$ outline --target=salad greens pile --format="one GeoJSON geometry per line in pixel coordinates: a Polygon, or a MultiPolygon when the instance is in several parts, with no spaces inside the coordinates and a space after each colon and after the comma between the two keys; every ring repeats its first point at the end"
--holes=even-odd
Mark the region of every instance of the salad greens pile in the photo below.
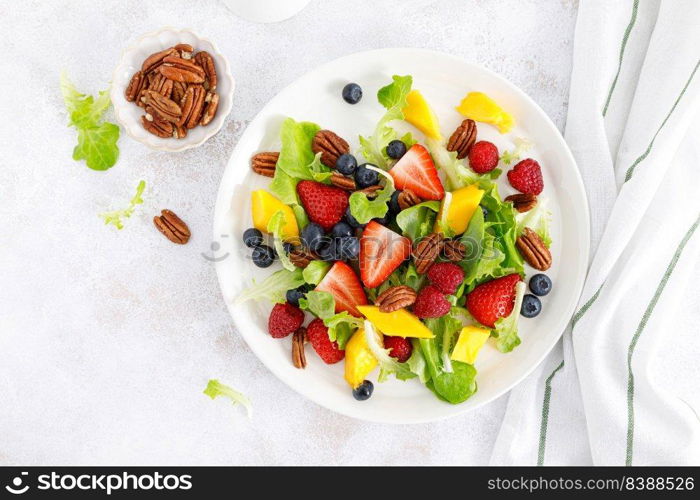
{"type": "MultiPolygon", "coordinates": [[[[449,237],[456,237],[467,249],[465,257],[458,263],[464,272],[464,280],[453,295],[446,296],[453,308],[443,317],[423,320],[424,325],[434,334],[433,338],[411,338],[412,354],[407,361],[400,363],[382,346],[381,335],[369,321],[355,317],[346,312],[336,313],[334,295],[325,291],[312,290],[299,300],[299,306],[322,320],[329,330],[329,337],[342,350],[356,330],[364,327],[366,344],[376,359],[380,369],[379,380],[384,381],[392,375],[401,380],[416,378],[443,400],[453,404],[463,402],[477,391],[476,368],[471,364],[451,359],[450,355],[464,326],[476,323],[465,307],[467,294],[481,283],[516,273],[524,277],[524,261],[516,247],[516,239],[526,226],[532,228],[548,246],[552,243],[548,228],[550,215],[543,203],[526,214],[518,214],[513,205],[502,200],[495,182],[503,172],[497,168],[487,174],[477,174],[452,152],[447,151],[445,139],[426,138],[424,142],[438,168],[444,175],[445,188],[454,190],[475,184],[483,192],[483,196],[464,233],[456,235],[438,216],[441,211],[441,201],[425,201],[402,210],[387,222],[389,228],[414,242],[426,237],[438,227],[449,237]]],[[[412,76],[394,76],[392,82],[378,91],[377,100],[386,110],[370,136],[359,136],[359,153],[379,174],[382,187],[370,201],[363,192],[354,192],[349,199],[350,214],[361,224],[386,216],[395,185],[387,171],[396,162],[387,155],[387,144],[399,138],[410,148],[416,142],[411,134],[399,135],[392,123],[405,119],[403,113],[413,81],[412,76]]],[[[311,146],[315,134],[322,128],[318,125],[286,118],[281,127],[281,151],[270,189],[282,202],[291,206],[301,229],[309,222],[295,190],[298,181],[309,180],[330,184],[331,170],[320,162],[320,155],[314,155],[311,146]]],[[[276,236],[276,249],[284,267],[241,294],[236,302],[265,299],[278,303],[285,302],[285,291],[307,284],[311,289],[323,279],[332,264],[318,260],[312,261],[305,270],[295,268],[285,257],[279,236],[283,222],[280,212],[270,222],[268,231],[276,236]]],[[[517,325],[525,288],[524,283],[518,282],[515,303],[511,314],[498,320],[491,332],[497,348],[506,354],[520,344],[517,325]]],[[[377,288],[364,288],[369,302],[391,286],[406,285],[418,291],[424,286],[425,276],[418,274],[410,259],[403,263],[377,288]]],[[[502,153],[501,162],[506,165],[516,161],[532,144],[517,138],[515,150],[502,153]]]]}

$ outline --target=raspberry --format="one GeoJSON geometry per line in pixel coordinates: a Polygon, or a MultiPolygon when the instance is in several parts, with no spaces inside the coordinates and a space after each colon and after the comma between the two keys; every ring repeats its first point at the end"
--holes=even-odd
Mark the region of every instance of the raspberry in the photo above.
{"type": "Polygon", "coordinates": [[[328,336],[328,329],[324,324],[322,320],[317,318],[310,323],[307,327],[307,338],[316,352],[326,364],[333,364],[342,360],[345,356],[345,351],[338,348],[337,342],[331,342],[328,336]]]}
{"type": "Polygon", "coordinates": [[[282,304],[278,303],[273,308],[270,314],[268,322],[268,331],[273,338],[282,338],[287,336],[295,331],[302,325],[304,318],[304,314],[302,310],[288,303],[282,304]]]}
{"type": "Polygon", "coordinates": [[[489,172],[495,169],[499,161],[499,155],[498,150],[493,143],[486,141],[479,141],[473,145],[469,151],[468,155],[470,167],[476,172],[482,174],[489,172]]]}
{"type": "Polygon", "coordinates": [[[393,336],[384,336],[383,343],[384,341],[384,348],[389,350],[389,355],[395,358],[400,362],[406,362],[411,356],[413,347],[410,341],[406,338],[393,336]]]}
{"type": "Polygon", "coordinates": [[[441,291],[436,287],[432,285],[428,285],[421,290],[418,294],[415,302],[413,306],[413,311],[415,315],[422,319],[429,318],[435,318],[442,317],[450,311],[451,306],[441,291]]]}
{"type": "Polygon", "coordinates": [[[457,289],[464,279],[464,273],[461,267],[451,262],[441,262],[431,266],[428,272],[427,276],[430,282],[438,288],[442,292],[446,294],[454,294],[457,289]]]}
{"type": "Polygon", "coordinates": [[[507,173],[508,179],[512,187],[525,194],[539,195],[543,189],[543,180],[540,166],[537,161],[530,159],[525,159],[516,164],[512,170],[507,173]]]}

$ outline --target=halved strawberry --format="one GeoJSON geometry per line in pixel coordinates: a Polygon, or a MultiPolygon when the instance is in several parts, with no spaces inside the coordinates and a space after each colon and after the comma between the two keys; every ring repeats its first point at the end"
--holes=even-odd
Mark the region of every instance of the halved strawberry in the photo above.
{"type": "Polygon", "coordinates": [[[360,247],[359,262],[362,281],[366,287],[373,288],[384,282],[387,278],[411,253],[411,243],[409,239],[398,234],[375,221],[371,221],[365,228],[360,239],[360,247]]]}
{"type": "Polygon", "coordinates": [[[341,261],[336,261],[315,289],[318,291],[324,291],[332,294],[335,299],[335,313],[346,311],[356,317],[362,317],[361,313],[357,310],[356,306],[361,305],[366,305],[368,302],[360,280],[349,265],[341,261]]]}
{"type": "Polygon", "coordinates": [[[467,295],[466,302],[466,307],[471,315],[480,323],[490,328],[494,328],[496,321],[500,318],[509,316],[513,309],[516,292],[514,287],[521,279],[520,274],[511,274],[478,285],[474,290],[467,295]]]}
{"type": "Polygon", "coordinates": [[[427,149],[423,146],[419,144],[414,144],[394,166],[388,171],[394,181],[396,188],[402,190],[407,188],[414,192],[423,200],[440,200],[445,196],[445,191],[434,163],[427,149]]]}
{"type": "Polygon", "coordinates": [[[348,192],[339,188],[313,181],[303,180],[298,183],[296,188],[302,204],[310,220],[318,224],[326,231],[330,231],[332,227],[342,219],[349,204],[348,200],[349,196],[348,192]]]}

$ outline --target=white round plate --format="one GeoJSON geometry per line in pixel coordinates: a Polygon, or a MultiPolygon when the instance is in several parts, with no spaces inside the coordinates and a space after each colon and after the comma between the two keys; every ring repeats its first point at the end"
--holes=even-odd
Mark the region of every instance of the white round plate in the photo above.
{"type": "MultiPolygon", "coordinates": [[[[589,222],[588,207],[583,185],[572,155],[556,127],[534,101],[505,79],[478,66],[439,52],[415,49],[382,49],[349,55],[330,62],[306,74],[284,89],[265,106],[250,124],[235,148],[221,182],[215,210],[214,238],[221,243],[217,271],[223,294],[238,330],[255,353],[272,372],[300,394],[334,411],[363,420],[392,423],[412,423],[432,421],[467,412],[489,402],[508,391],[533,370],[554,346],[572,315],[583,285],[589,250],[589,222]],[[277,268],[259,269],[250,261],[250,252],[241,241],[242,232],[251,225],[250,190],[267,187],[269,179],[252,173],[248,162],[255,152],[279,150],[279,128],[285,117],[314,122],[335,132],[350,142],[353,152],[358,148],[358,134],[370,135],[385,109],[376,101],[377,90],[390,82],[393,74],[413,75],[413,88],[420,90],[436,112],[444,135],[449,135],[463,119],[454,109],[468,91],[484,91],[515,117],[517,125],[509,134],[502,135],[489,125],[478,123],[478,139],[493,141],[501,151],[512,148],[515,137],[527,138],[535,145],[526,155],[537,159],[543,168],[545,187],[543,194],[552,213],[553,267],[546,273],[553,279],[554,289],[543,301],[543,312],[535,319],[520,318],[521,345],[509,354],[500,353],[489,342],[482,350],[476,363],[478,392],[459,406],[445,403],[416,380],[375,383],[373,398],[364,402],[355,401],[343,376],[343,363],[325,365],[309,346],[307,350],[308,368],[299,371],[291,364],[291,339],[272,339],[267,332],[267,318],[273,304],[250,302],[234,306],[234,298],[255,278],[259,281],[277,268]],[[341,89],[349,81],[360,83],[365,95],[358,105],[349,105],[341,99],[341,89]]],[[[504,173],[498,183],[502,197],[513,193],[504,173]]],[[[395,122],[397,128],[404,127],[403,123],[395,122]]],[[[528,276],[536,272],[528,267],[528,276]]],[[[415,138],[422,135],[414,129],[415,138]]]]}

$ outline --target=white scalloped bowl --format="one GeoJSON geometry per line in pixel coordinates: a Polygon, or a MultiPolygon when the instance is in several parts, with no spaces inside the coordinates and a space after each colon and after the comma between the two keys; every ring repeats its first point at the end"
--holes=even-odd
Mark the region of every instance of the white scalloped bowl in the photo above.
{"type": "Polygon", "coordinates": [[[235,83],[231,74],[227,60],[210,40],[201,37],[187,29],[178,29],[166,27],[154,32],[143,35],[123,52],[119,63],[114,71],[110,95],[118,122],[122,125],[129,136],[153,149],[172,152],[177,152],[199,146],[219,131],[231,110],[235,83]],[[206,126],[199,126],[189,130],[185,139],[161,138],[146,131],[141,124],[141,117],[144,113],[144,109],[125,99],[124,92],[128,85],[133,74],[140,69],[143,62],[149,55],[175,45],[179,43],[191,44],[197,51],[205,50],[211,54],[215,63],[217,74],[217,92],[219,96],[219,106],[215,118],[206,126]]]}

